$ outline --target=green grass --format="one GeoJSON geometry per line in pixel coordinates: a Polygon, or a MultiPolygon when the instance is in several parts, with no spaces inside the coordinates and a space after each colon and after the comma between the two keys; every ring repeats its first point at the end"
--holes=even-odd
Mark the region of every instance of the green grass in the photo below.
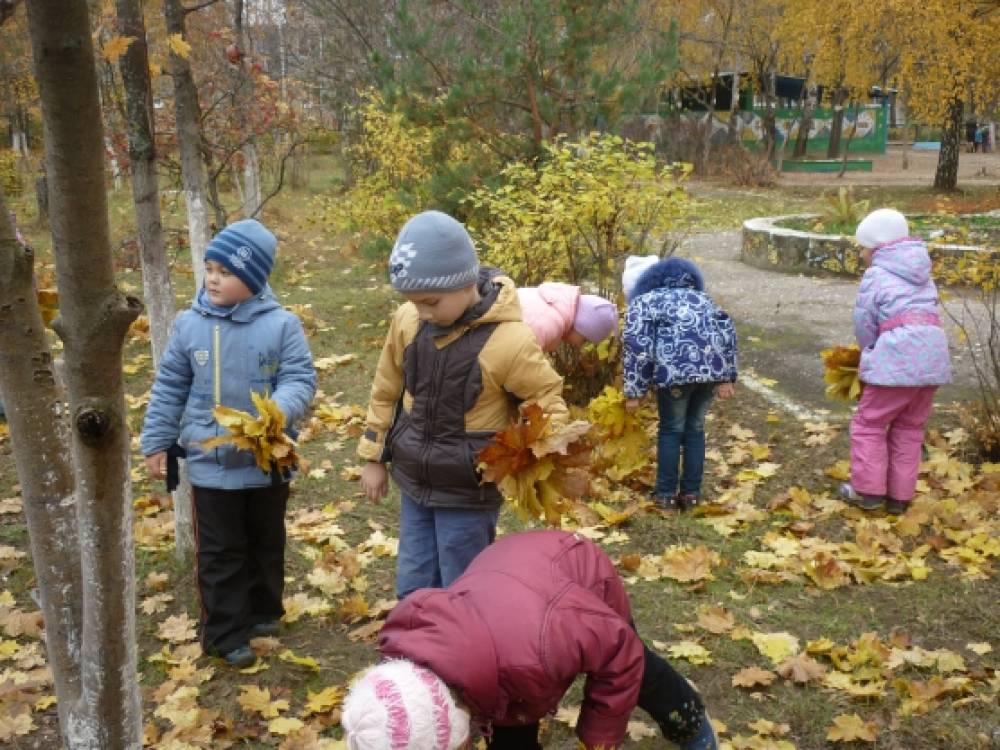
{"type": "MultiPolygon", "coordinates": [[[[714,717],[726,723],[732,734],[752,735],[746,724],[762,718],[790,724],[789,740],[804,750],[827,747],[824,733],[836,714],[857,712],[879,724],[879,747],[919,750],[942,747],[987,748],[983,741],[1000,723],[997,701],[953,709],[948,701],[924,716],[898,717],[899,698],[891,691],[883,700],[858,703],[816,686],[798,687],[779,680],[756,697],[749,690],[731,687],[732,674],[747,666],[771,666],[750,642],[685,629],[695,621],[699,606],[721,603],[743,627],[766,632],[791,631],[802,640],[826,636],[844,646],[868,631],[884,638],[901,629],[923,648],[951,648],[964,654],[970,667],[987,676],[997,665],[996,653],[978,657],[964,650],[966,642],[991,642],[1000,650],[995,630],[1000,587],[995,573],[986,581],[966,582],[937,560],[926,582],[884,583],[822,591],[799,584],[748,585],[739,577],[744,551],[761,548],[762,535],[791,521],[777,512],[725,539],[694,516],[667,517],[640,512],[623,527],[629,541],[607,548],[610,555],[659,553],[671,545],[705,545],[720,553],[723,562],[705,583],[681,584],[665,579],[628,585],[638,629],[646,639],[669,643],[694,636],[713,654],[710,666],[677,662],[678,669],[698,684],[714,717]]],[[[282,238],[272,283],[284,304],[309,304],[320,322],[309,343],[316,358],[353,353],[357,360],[320,375],[321,400],[365,405],[385,329],[383,323],[399,301],[384,282],[384,269],[356,255],[311,208],[310,199],[335,185],[341,168],[330,159],[318,160],[305,190],[284,193],[266,209],[264,219],[282,238]]],[[[200,704],[237,720],[231,734],[238,747],[277,748],[278,739],[261,733],[259,722],[243,713],[235,701],[242,685],[256,684],[291,702],[290,715],[300,715],[308,691],[345,683],[354,672],[377,658],[372,645],[347,638],[353,627],[335,613],[325,617],[306,617],[285,629],[281,645],[320,662],[318,673],[269,657],[269,669],[253,676],[233,673],[217,665],[215,677],[200,687],[200,704]]],[[[743,389],[734,400],[713,406],[708,426],[710,445],[725,451],[730,427],[736,423],[753,430],[759,442],[769,444],[781,471],[757,486],[754,503],[760,508],[794,484],[815,493],[830,492],[837,486],[822,470],[849,454],[844,429],[828,446],[805,447],[803,427],[789,415],[769,422],[770,405],[743,389]]],[[[357,482],[341,479],[341,469],[356,465],[354,436],[326,432],[300,446],[314,468],[330,461],[325,478],[298,477],[289,510],[339,508],[344,542],[357,546],[379,525],[390,536],[398,535],[396,494],[375,507],[359,497],[357,482]]],[[[139,616],[140,653],[146,718],[150,719],[158,702],[152,691],[166,678],[163,666],[147,660],[164,645],[155,636],[157,624],[170,613],[198,614],[192,569],[176,562],[169,550],[136,554],[139,598],[150,594],[143,582],[152,570],[167,573],[174,600],[163,615],[139,616]]],[[[732,191],[701,186],[694,190],[699,208],[687,219],[690,231],[736,227],[744,217],[801,211],[823,202],[822,190],[732,191]]],[[[318,593],[305,582],[317,548],[290,540],[287,555],[288,592],[318,593]]],[[[366,602],[393,595],[394,559],[380,556],[363,572],[368,580],[366,602]]],[[[110,196],[114,244],[133,234],[128,190],[110,196]]],[[[928,199],[927,190],[855,190],[877,204],[909,206],[928,199]]],[[[32,572],[26,564],[6,576],[3,585],[23,608],[31,608],[32,572]]],[[[0,516],[0,543],[27,549],[26,529],[20,516],[0,516]]],[[[0,498],[17,495],[9,440],[0,443],[0,498]]],[[[29,236],[45,260],[49,241],[22,197],[18,206],[29,236]]],[[[836,541],[852,533],[840,514],[821,520],[811,532],[836,541]]],[[[185,305],[192,293],[190,276],[181,273],[185,253],[178,251],[174,287],[185,305]]],[[[151,386],[152,372],[141,371],[127,380],[128,393],[138,396],[151,386]]],[[[570,734],[562,724],[551,722],[548,747],[569,747],[570,734]]],[[[724,491],[732,481],[715,477],[710,463],[705,485],[708,497],[724,491]]],[[[121,285],[142,289],[137,271],[121,263],[121,285]]],[[[500,526],[508,533],[525,527],[513,513],[505,509],[500,526]]],[[[184,221],[176,202],[168,203],[172,210],[167,226],[178,230],[184,221]]],[[[147,351],[146,342],[130,341],[126,362],[147,351]]],[[[37,714],[35,722],[51,732],[54,708],[37,714]]],[[[942,430],[954,425],[954,416],[941,412],[932,424],[942,430]]],[[[136,496],[160,491],[160,487],[140,480],[134,487],[136,496]]],[[[645,739],[628,747],[663,747],[662,739],[645,739]]],[[[135,434],[141,422],[142,411],[132,411],[128,418],[135,434]]],[[[927,678],[917,669],[907,669],[904,676],[927,678]]],[[[580,701],[579,684],[565,702],[580,701]]],[[[741,336],[756,333],[741,327],[741,336]]]]}

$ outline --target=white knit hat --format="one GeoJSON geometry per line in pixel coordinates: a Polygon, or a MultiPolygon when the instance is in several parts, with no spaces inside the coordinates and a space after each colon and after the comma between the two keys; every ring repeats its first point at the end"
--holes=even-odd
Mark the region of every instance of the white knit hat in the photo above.
{"type": "Polygon", "coordinates": [[[628,256],[625,261],[624,269],[622,279],[622,287],[627,303],[631,299],[633,291],[638,280],[642,273],[660,260],[659,256],[655,255],[648,255],[644,256],[628,256]]]}
{"type": "Polygon", "coordinates": [[[909,236],[908,224],[904,215],[895,209],[882,208],[869,213],[858,226],[856,232],[856,240],[862,247],[873,248],[903,239],[909,236]]]}
{"type": "Polygon", "coordinates": [[[369,668],[353,685],[343,704],[341,722],[349,750],[457,750],[469,739],[470,714],[457,705],[447,686],[436,674],[407,660],[390,660],[369,668]]]}

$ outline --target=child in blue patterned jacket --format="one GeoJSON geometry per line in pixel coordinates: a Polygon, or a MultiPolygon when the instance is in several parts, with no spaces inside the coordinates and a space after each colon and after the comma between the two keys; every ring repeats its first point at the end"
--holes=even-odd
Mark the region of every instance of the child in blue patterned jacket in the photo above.
{"type": "Polygon", "coordinates": [[[705,415],[714,396],[731,397],[737,376],[737,341],[732,319],[704,293],[704,280],[697,266],[687,259],[671,257],[649,266],[626,293],[629,302],[623,332],[624,368],[624,392],[627,410],[635,410],[651,387],[656,389],[659,418],[657,454],[657,476],[652,499],[661,510],[684,510],[700,502],[705,453],[705,415]]]}

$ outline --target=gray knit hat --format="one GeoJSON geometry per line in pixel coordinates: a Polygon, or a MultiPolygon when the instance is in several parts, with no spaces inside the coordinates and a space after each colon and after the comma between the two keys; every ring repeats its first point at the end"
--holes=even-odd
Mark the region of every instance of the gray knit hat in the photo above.
{"type": "Polygon", "coordinates": [[[477,282],[479,263],[475,248],[469,235],[463,225],[453,218],[439,211],[426,211],[415,216],[406,223],[399,234],[389,260],[390,280],[394,289],[401,292],[452,291],[467,287],[477,282]]]}

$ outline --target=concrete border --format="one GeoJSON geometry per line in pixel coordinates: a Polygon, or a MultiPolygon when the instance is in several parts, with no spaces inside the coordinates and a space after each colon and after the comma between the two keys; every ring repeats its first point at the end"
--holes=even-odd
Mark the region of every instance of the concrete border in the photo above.
{"type": "MultiPolygon", "coordinates": [[[[779,221],[814,218],[819,215],[810,213],[748,219],[742,223],[741,261],[762,269],[814,275],[858,276],[864,271],[853,239],[843,235],[822,234],[776,226],[779,221]]],[[[951,244],[931,243],[927,247],[935,266],[935,274],[946,283],[956,283],[953,277],[961,274],[960,265],[991,258],[1000,264],[1000,252],[983,247],[951,244]]]]}

